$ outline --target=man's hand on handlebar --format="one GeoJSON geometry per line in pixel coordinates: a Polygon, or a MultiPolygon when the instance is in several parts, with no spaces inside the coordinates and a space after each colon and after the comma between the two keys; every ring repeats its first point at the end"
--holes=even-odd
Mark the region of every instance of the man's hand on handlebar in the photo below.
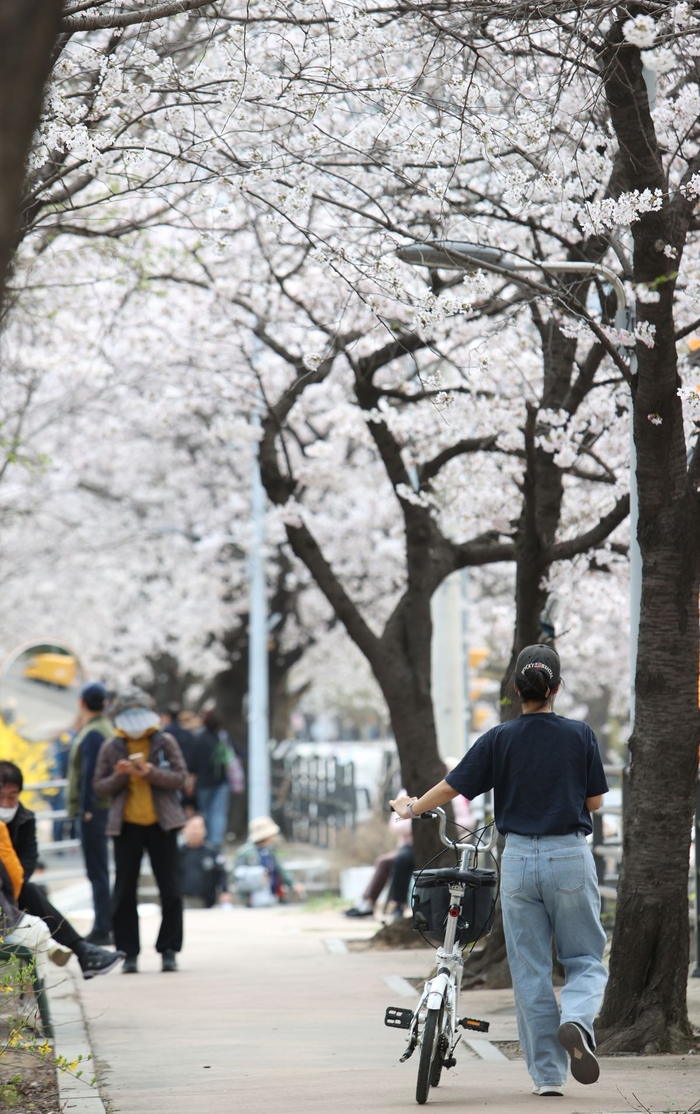
{"type": "Polygon", "coordinates": [[[413,819],[412,815],[408,811],[408,805],[416,802],[419,798],[415,797],[410,797],[406,795],[402,795],[396,799],[389,802],[391,807],[397,814],[400,819],[413,819]]]}

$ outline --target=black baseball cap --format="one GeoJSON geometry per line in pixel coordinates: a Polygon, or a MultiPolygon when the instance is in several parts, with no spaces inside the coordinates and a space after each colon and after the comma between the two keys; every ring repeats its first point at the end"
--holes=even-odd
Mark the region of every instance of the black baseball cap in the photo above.
{"type": "Polygon", "coordinates": [[[102,684],[98,682],[90,682],[83,687],[80,693],[80,697],[87,708],[91,711],[102,711],[105,707],[109,699],[109,693],[106,687],[102,684]]]}
{"type": "Polygon", "coordinates": [[[541,670],[547,678],[549,689],[557,688],[561,678],[561,669],[559,655],[553,647],[543,644],[536,644],[524,648],[518,656],[515,671],[515,678],[520,687],[526,682],[529,672],[533,670],[541,670]]]}

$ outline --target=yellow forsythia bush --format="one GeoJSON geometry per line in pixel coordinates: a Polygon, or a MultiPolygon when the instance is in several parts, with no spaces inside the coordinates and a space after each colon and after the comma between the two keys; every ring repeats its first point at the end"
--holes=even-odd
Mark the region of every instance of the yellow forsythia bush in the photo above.
{"type": "MultiPolygon", "coordinates": [[[[12,725],[7,725],[0,716],[0,760],[10,760],[22,769],[25,784],[48,781],[51,776],[51,744],[47,741],[30,742],[22,737],[12,725]]],[[[38,811],[45,808],[45,799],[51,792],[26,792],[22,794],[22,803],[27,807],[38,811]]]]}

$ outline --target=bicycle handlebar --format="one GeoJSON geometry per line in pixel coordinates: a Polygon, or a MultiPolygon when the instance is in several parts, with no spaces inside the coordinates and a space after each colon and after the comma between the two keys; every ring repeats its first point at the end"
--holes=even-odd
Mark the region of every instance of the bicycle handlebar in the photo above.
{"type": "MultiPolygon", "coordinates": [[[[477,844],[460,840],[451,840],[446,833],[447,816],[443,808],[438,808],[420,814],[419,819],[439,819],[439,833],[441,841],[445,846],[463,850],[467,849],[477,853],[484,853],[489,851],[496,845],[498,834],[493,821],[487,826],[492,828],[492,836],[487,844],[477,844]]],[[[472,837],[474,833],[469,833],[472,837]]]]}

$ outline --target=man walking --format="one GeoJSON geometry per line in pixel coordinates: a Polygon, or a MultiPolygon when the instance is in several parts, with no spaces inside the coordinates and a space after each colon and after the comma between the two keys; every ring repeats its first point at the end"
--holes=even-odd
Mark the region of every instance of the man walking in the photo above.
{"type": "Polygon", "coordinates": [[[79,705],[82,726],[74,741],[70,755],[68,775],[68,812],[71,817],[79,817],[81,822],[81,840],[87,875],[92,887],[94,914],[94,927],[86,939],[90,942],[102,946],[111,943],[111,906],[109,876],[108,845],[106,830],[110,801],[96,796],[93,785],[97,756],[104,742],[114,734],[112,726],[104,711],[110,695],[104,685],[95,682],[85,685],[80,694],[79,705]]]}

